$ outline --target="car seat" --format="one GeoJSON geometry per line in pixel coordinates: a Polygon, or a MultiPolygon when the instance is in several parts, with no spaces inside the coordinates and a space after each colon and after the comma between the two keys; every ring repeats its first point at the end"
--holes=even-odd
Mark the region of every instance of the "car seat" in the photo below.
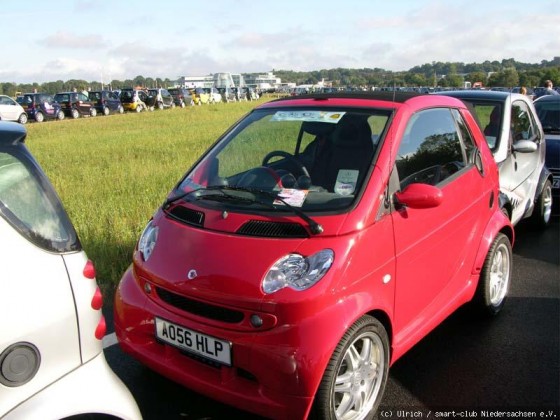
{"type": "Polygon", "coordinates": [[[341,121],[331,135],[332,146],[328,165],[326,169],[322,174],[322,179],[312,180],[329,191],[334,191],[344,194],[353,194],[360,186],[368,171],[373,155],[374,148],[371,136],[371,129],[366,119],[358,116],[346,115],[341,121]],[[345,192],[341,192],[344,187],[345,192]]]}

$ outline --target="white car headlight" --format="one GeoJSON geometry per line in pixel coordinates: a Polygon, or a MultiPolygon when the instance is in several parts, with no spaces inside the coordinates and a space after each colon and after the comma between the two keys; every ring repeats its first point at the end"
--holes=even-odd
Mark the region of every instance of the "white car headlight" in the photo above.
{"type": "Polygon", "coordinates": [[[148,260],[155,246],[157,240],[158,234],[158,227],[154,225],[152,221],[150,221],[145,228],[139,240],[138,248],[145,262],[148,260]]]}
{"type": "Polygon", "coordinates": [[[331,266],[334,260],[334,252],[329,249],[325,249],[308,257],[304,257],[299,254],[289,254],[284,256],[275,262],[266,274],[262,282],[262,288],[264,292],[268,294],[273,293],[285,287],[289,287],[295,290],[300,291],[305,290],[312,286],[316,283],[324,276],[331,266]]]}

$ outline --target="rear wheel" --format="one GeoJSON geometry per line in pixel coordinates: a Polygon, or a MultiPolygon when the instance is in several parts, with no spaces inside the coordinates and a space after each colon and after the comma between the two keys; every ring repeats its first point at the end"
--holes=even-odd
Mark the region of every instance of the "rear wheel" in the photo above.
{"type": "Polygon", "coordinates": [[[61,110],[59,110],[56,116],[57,119],[59,120],[63,120],[65,117],[65,115],[63,111],[61,110]]]}
{"type": "Polygon", "coordinates": [[[109,108],[105,106],[104,108],[103,106],[103,114],[106,116],[110,114],[110,110],[109,108]]]}
{"type": "Polygon", "coordinates": [[[552,208],[552,186],[550,180],[547,180],[545,183],[541,192],[535,203],[535,206],[531,217],[533,222],[537,227],[541,228],[545,228],[549,223],[551,218],[552,208]]]}
{"type": "Polygon", "coordinates": [[[71,115],[73,119],[75,119],[79,118],[80,114],[78,110],[75,108],[74,107],[71,111],[71,115]]]}
{"type": "Polygon", "coordinates": [[[122,105],[119,105],[118,109],[118,113],[121,114],[125,113],[124,112],[124,109],[122,105]]]}
{"type": "Polygon", "coordinates": [[[19,116],[18,121],[21,124],[26,124],[28,121],[28,117],[26,113],[24,112],[19,116]]]}
{"type": "Polygon", "coordinates": [[[512,270],[512,249],[510,241],[506,235],[499,233],[492,244],[487,254],[480,276],[475,296],[474,303],[477,305],[481,312],[492,316],[498,314],[503,308],[509,289],[512,270]]]}
{"type": "Polygon", "coordinates": [[[44,121],[44,116],[42,112],[36,112],[35,117],[35,121],[39,123],[44,121]]]}
{"type": "Polygon", "coordinates": [[[372,419],[378,407],[383,395],[388,376],[389,364],[389,342],[387,332],[383,326],[376,318],[366,315],[361,318],[348,329],[337,346],[328,364],[316,395],[312,411],[312,417],[318,419],[344,419],[353,420],[372,419]]]}
{"type": "Polygon", "coordinates": [[[91,117],[95,117],[97,114],[97,113],[96,109],[92,107],[90,110],[90,115],[91,117]]]}

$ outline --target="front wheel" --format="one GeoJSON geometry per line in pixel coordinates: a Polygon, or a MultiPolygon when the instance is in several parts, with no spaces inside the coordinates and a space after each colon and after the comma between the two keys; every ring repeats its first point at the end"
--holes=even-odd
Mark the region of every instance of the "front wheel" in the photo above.
{"type": "Polygon", "coordinates": [[[35,117],[35,121],[39,123],[44,121],[44,116],[42,112],[36,112],[35,117]]]}
{"type": "Polygon", "coordinates": [[[475,296],[474,302],[478,307],[482,313],[493,316],[499,313],[503,308],[509,289],[512,270],[512,249],[510,241],[506,235],[499,233],[492,244],[486,256],[480,276],[475,296]]]}
{"type": "Polygon", "coordinates": [[[95,108],[91,108],[90,111],[90,115],[91,117],[95,117],[97,114],[97,110],[95,108]]]}
{"type": "Polygon", "coordinates": [[[328,364],[316,395],[312,411],[312,418],[333,420],[337,419],[360,420],[373,418],[383,396],[388,376],[390,355],[388,335],[384,327],[376,318],[366,315],[361,318],[348,329],[337,346],[328,364]]]}
{"type": "Polygon", "coordinates": [[[71,111],[71,115],[73,119],[75,119],[79,118],[80,114],[78,110],[75,108],[74,107],[71,111]]]}
{"type": "Polygon", "coordinates": [[[552,208],[552,186],[550,180],[547,180],[544,185],[542,190],[535,203],[534,209],[531,217],[534,224],[539,228],[545,228],[549,223],[551,218],[552,208]]]}
{"type": "Polygon", "coordinates": [[[103,106],[103,113],[106,117],[107,116],[110,114],[110,110],[109,107],[105,106],[104,108],[103,106]]]}
{"type": "Polygon", "coordinates": [[[57,117],[56,115],[57,120],[63,120],[65,117],[65,115],[63,111],[61,110],[60,109],[57,113],[57,117]]]}
{"type": "Polygon", "coordinates": [[[19,116],[18,121],[21,124],[26,124],[28,121],[28,117],[26,113],[24,112],[19,116]]]}

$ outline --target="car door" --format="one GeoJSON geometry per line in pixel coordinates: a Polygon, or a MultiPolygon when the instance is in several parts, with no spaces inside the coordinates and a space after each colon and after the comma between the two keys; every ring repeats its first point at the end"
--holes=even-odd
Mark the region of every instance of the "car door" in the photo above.
{"type": "Polygon", "coordinates": [[[535,195],[541,169],[543,165],[540,150],[542,140],[532,112],[528,104],[520,100],[516,100],[511,104],[510,156],[500,166],[500,180],[512,204],[513,209],[511,219],[515,223],[522,218],[535,195]]]}
{"type": "Polygon", "coordinates": [[[477,154],[475,144],[464,120],[459,111],[446,108],[422,110],[411,117],[399,147],[395,167],[399,177],[401,190],[414,183],[428,183],[442,190],[443,199],[440,205],[432,208],[416,209],[398,206],[392,213],[395,241],[397,273],[395,303],[395,345],[408,347],[445,317],[454,306],[462,291],[469,287],[472,267],[481,233],[489,217],[489,204],[492,199],[492,190],[484,180],[484,175],[475,164],[477,154]]]}
{"type": "Polygon", "coordinates": [[[90,102],[88,97],[84,94],[80,92],[76,93],[75,92],[76,98],[76,103],[79,110],[82,115],[89,115],[91,111],[92,105],[92,103],[90,102]]]}

